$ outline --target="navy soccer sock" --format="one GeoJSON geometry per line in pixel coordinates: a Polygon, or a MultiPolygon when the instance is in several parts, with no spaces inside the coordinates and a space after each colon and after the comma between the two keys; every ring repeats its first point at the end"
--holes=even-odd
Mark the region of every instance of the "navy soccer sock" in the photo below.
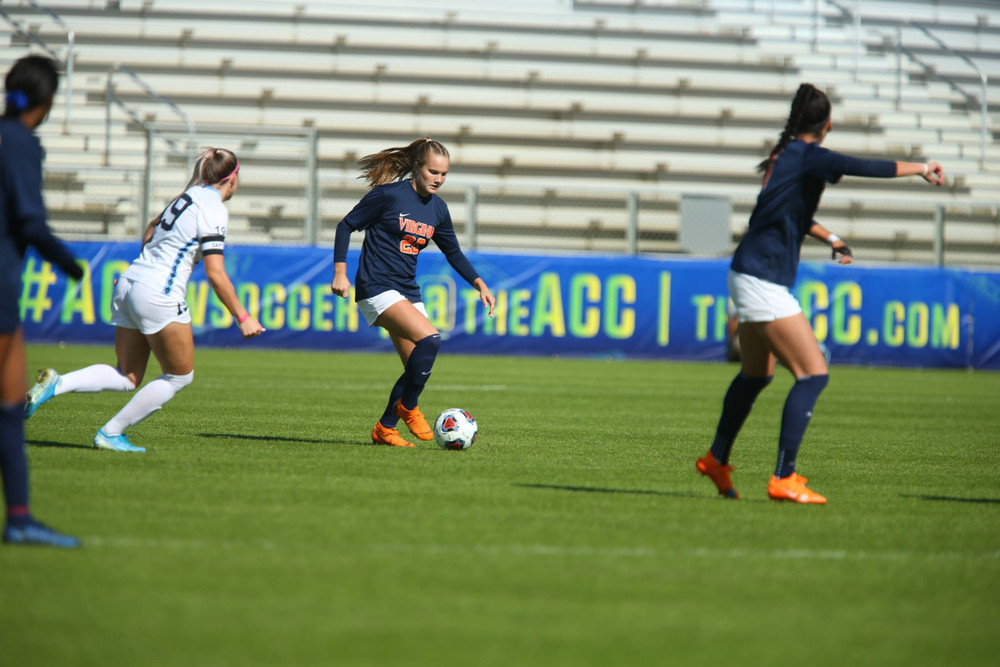
{"type": "Polygon", "coordinates": [[[403,407],[409,410],[418,406],[419,396],[429,378],[440,347],[441,339],[440,334],[434,334],[424,338],[417,342],[410,355],[403,374],[404,384],[401,398],[403,407]]]}
{"type": "Polygon", "coordinates": [[[795,472],[797,454],[817,400],[821,393],[828,383],[828,373],[823,375],[805,376],[796,380],[788,395],[784,406],[775,477],[784,478],[795,472]]]}
{"type": "Polygon", "coordinates": [[[733,380],[724,398],[722,414],[719,421],[714,441],[711,447],[711,452],[718,462],[724,465],[728,464],[731,450],[735,439],[751,410],[758,395],[772,380],[774,376],[758,377],[745,376],[741,371],[733,380]]]}
{"type": "Polygon", "coordinates": [[[0,404],[0,473],[2,473],[3,488],[7,511],[8,521],[14,524],[21,523],[30,519],[28,470],[24,438],[24,403],[12,404],[0,404]]]}
{"type": "Polygon", "coordinates": [[[398,417],[395,410],[395,403],[400,400],[403,394],[403,389],[406,377],[404,372],[397,380],[390,393],[389,401],[383,414],[379,421],[385,428],[395,428],[398,422],[398,417]]]}

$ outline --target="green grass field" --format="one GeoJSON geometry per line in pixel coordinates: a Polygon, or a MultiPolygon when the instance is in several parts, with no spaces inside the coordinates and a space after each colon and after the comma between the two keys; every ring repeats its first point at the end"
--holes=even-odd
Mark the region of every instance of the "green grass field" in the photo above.
{"type": "MultiPolygon", "coordinates": [[[[447,407],[466,407],[480,420],[480,439],[468,452],[449,452],[425,442],[414,451],[372,446],[367,438],[400,364],[388,355],[199,349],[195,382],[162,411],[129,432],[146,454],[118,454],[89,448],[93,434],[127,399],[121,393],[57,397],[27,423],[35,512],[44,520],[85,540],[81,551],[0,547],[0,664],[13,666],[306,665],[651,665],[968,666],[997,664],[1000,599],[1000,374],[835,367],[799,456],[799,469],[830,502],[825,506],[780,505],[766,500],[782,403],[792,380],[784,370],[758,401],[733,454],[742,501],[723,501],[692,466],[710,442],[733,365],[441,356],[421,405],[430,416],[447,407]]],[[[68,370],[112,359],[110,348],[33,346],[28,367],[68,370]]]]}

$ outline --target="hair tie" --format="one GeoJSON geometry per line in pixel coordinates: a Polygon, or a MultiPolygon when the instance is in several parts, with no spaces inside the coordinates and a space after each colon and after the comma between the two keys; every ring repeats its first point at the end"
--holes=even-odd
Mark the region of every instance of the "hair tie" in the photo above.
{"type": "Polygon", "coordinates": [[[11,90],[6,93],[6,103],[11,106],[17,111],[23,111],[27,109],[30,103],[30,101],[26,93],[20,90],[11,90]]]}
{"type": "Polygon", "coordinates": [[[813,124],[805,127],[815,132],[821,131],[829,122],[832,118],[828,116],[823,120],[819,122],[813,124]]]}

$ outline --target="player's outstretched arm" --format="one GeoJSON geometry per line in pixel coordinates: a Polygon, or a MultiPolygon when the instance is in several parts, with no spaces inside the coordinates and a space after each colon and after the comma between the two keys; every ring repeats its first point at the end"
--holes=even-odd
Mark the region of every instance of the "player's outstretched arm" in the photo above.
{"type": "Polygon", "coordinates": [[[212,254],[204,256],[204,263],[206,275],[214,291],[220,300],[236,320],[242,334],[245,339],[251,338],[259,335],[265,331],[257,319],[250,316],[241,304],[224,266],[224,258],[222,254],[212,254]]]}

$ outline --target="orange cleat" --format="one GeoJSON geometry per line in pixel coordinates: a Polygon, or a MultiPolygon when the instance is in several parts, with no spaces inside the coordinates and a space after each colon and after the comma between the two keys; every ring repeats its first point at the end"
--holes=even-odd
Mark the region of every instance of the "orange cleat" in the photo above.
{"type": "Polygon", "coordinates": [[[419,407],[409,410],[402,405],[401,400],[397,400],[395,407],[396,413],[406,424],[411,433],[421,440],[428,441],[434,438],[433,432],[431,426],[429,425],[419,407]]]}
{"type": "Polygon", "coordinates": [[[772,500],[781,501],[791,501],[803,504],[826,504],[827,501],[825,497],[805,487],[806,478],[794,473],[788,477],[780,479],[774,476],[770,478],[767,491],[768,495],[772,500]]]}
{"type": "Polygon", "coordinates": [[[703,475],[710,477],[718,489],[720,494],[729,499],[740,499],[740,495],[735,489],[731,479],[730,474],[735,468],[730,465],[722,465],[709,450],[705,456],[696,460],[696,469],[703,475]]]}
{"type": "Polygon", "coordinates": [[[415,447],[416,445],[406,440],[402,437],[397,429],[387,428],[383,426],[380,422],[377,422],[372,432],[371,437],[374,444],[383,444],[398,447],[415,447]]]}

